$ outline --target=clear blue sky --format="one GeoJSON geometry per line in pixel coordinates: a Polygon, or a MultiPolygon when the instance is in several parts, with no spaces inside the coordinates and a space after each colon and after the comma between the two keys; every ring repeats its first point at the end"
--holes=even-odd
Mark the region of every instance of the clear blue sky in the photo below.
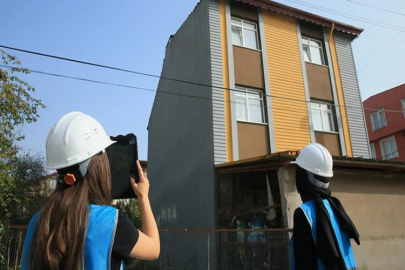
{"type": "MultiPolygon", "coordinates": [[[[159,75],[161,71],[167,41],[170,35],[176,32],[198,1],[192,0],[153,1],[153,8],[150,1],[72,1],[53,1],[49,0],[27,1],[4,0],[1,5],[0,14],[2,25],[0,44],[15,47],[139,71],[159,75]]],[[[47,105],[47,109],[39,111],[41,116],[37,123],[23,126],[21,130],[27,139],[21,144],[25,149],[34,148],[44,153],[46,136],[52,125],[65,113],[76,110],[89,114],[101,122],[108,134],[114,135],[130,133],[138,135],[140,159],[147,159],[147,125],[155,93],[115,87],[36,74],[32,74],[23,78],[36,88],[35,97],[41,99],[47,105]]],[[[289,5],[314,13],[364,28],[364,32],[353,44],[362,95],[363,99],[394,86],[405,81],[403,66],[405,55],[405,34],[401,35],[388,45],[359,63],[363,58],[401,32],[383,28],[283,0],[277,2],[289,5]],[[385,52],[387,55],[379,59],[385,52]],[[385,64],[379,65],[390,58],[385,64]]],[[[21,58],[24,67],[32,69],[91,79],[156,89],[158,80],[136,75],[81,65],[12,51],[7,51],[21,58]]],[[[305,2],[398,26],[405,26],[405,16],[399,16],[357,5],[345,0],[305,0],[305,2]]],[[[364,3],[399,12],[405,12],[405,2],[398,0],[356,0],[364,3]]]]}

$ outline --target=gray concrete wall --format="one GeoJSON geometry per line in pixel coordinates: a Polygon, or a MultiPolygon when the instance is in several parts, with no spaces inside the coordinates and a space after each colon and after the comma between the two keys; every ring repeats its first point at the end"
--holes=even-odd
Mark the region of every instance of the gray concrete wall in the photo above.
{"type": "MultiPolygon", "coordinates": [[[[380,269],[390,269],[395,270],[404,269],[405,259],[403,255],[405,251],[405,228],[404,224],[405,216],[405,183],[403,180],[403,174],[393,174],[358,172],[349,172],[335,171],[334,176],[330,184],[332,195],[338,198],[342,203],[346,211],[351,218],[360,233],[361,246],[352,241],[352,245],[357,267],[359,269],[375,270],[380,269]]],[[[299,207],[302,203],[301,199],[296,190],[295,183],[295,171],[294,167],[289,167],[285,168],[280,168],[278,174],[282,199],[283,217],[289,228],[293,228],[293,216],[295,209],[299,207]]]]}
{"type": "MultiPolygon", "coordinates": [[[[149,123],[148,170],[148,175],[150,182],[150,198],[154,214],[160,228],[216,228],[216,203],[214,179],[213,107],[212,100],[212,88],[170,80],[160,79],[149,123]]],[[[209,17],[209,1],[205,0],[197,5],[167,46],[162,73],[162,77],[183,80],[208,85],[212,85],[211,66],[211,55],[209,17]]]]}

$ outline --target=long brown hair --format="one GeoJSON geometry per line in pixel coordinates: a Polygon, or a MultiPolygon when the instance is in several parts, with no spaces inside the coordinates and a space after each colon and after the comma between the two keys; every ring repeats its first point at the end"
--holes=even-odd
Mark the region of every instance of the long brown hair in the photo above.
{"type": "Polygon", "coordinates": [[[88,209],[89,204],[106,205],[111,205],[111,194],[110,171],[107,155],[105,153],[93,157],[89,164],[86,176],[81,180],[70,186],[63,183],[59,183],[55,191],[46,203],[40,215],[34,235],[31,242],[29,266],[31,270],[44,269],[44,270],[75,269],[84,269],[84,252],[87,222],[89,214],[88,209]]]}

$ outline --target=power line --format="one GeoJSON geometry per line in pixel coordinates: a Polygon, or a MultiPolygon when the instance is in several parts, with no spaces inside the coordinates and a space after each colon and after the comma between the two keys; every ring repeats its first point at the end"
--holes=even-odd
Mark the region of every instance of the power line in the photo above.
{"type": "Polygon", "coordinates": [[[362,69],[359,70],[362,70],[367,69],[370,65],[376,62],[388,54],[390,54],[393,50],[397,48],[403,44],[404,44],[404,41],[398,44],[390,50],[383,54],[379,57],[375,59],[375,60],[368,64],[368,66],[362,69]]]}
{"type": "Polygon", "coordinates": [[[368,58],[373,55],[382,48],[386,46],[386,45],[390,43],[404,33],[405,33],[405,32],[400,32],[400,33],[382,45],[373,51],[371,52],[366,56],[359,61],[358,60],[358,64],[359,64],[368,58]]]}
{"type": "MultiPolygon", "coordinates": [[[[402,35],[403,32],[404,34],[404,28],[401,28],[401,30],[395,29],[391,27],[395,27],[398,28],[397,26],[384,23],[378,21],[372,20],[365,18],[337,11],[327,8],[312,4],[307,3],[299,0],[285,0],[287,1],[295,3],[306,6],[312,8],[339,15],[341,16],[350,18],[351,17],[355,17],[350,19],[352,19],[362,21],[367,23],[394,30],[400,31],[402,35]],[[374,23],[378,23],[380,25],[378,25],[374,23]]],[[[375,69],[389,61],[387,60],[370,71],[370,72],[366,73],[366,75],[373,72],[375,69]]],[[[399,54],[399,53],[390,58],[389,60],[399,54]]],[[[395,48],[399,46],[399,45],[403,43],[398,44],[395,48]]],[[[378,51],[381,47],[377,49],[378,51]]]]}
{"type": "Polygon", "coordinates": [[[378,10],[390,13],[399,15],[404,16],[405,16],[405,14],[403,13],[396,12],[394,11],[384,9],[370,5],[355,1],[351,0],[344,0],[346,1],[360,5],[364,6],[378,10]]]}
{"type": "MultiPolygon", "coordinates": [[[[386,63],[398,55],[404,52],[405,51],[405,47],[404,49],[400,51],[391,57],[387,59],[383,62],[376,66],[368,72],[364,74],[364,73],[361,75],[358,76],[363,77],[367,75],[372,73],[373,72],[378,68],[386,63]]],[[[398,47],[397,45],[396,47],[398,47]]]]}
{"type": "MultiPolygon", "coordinates": [[[[163,91],[159,91],[152,89],[145,88],[141,87],[125,85],[100,81],[77,77],[69,76],[58,74],[51,73],[34,70],[30,70],[30,72],[45,75],[53,76],[57,77],[77,80],[94,83],[114,86],[119,87],[134,89],[152,92],[157,92],[169,94],[182,96],[196,98],[201,99],[214,100],[216,99],[210,98],[206,98],[198,96],[189,95],[169,92],[163,91]]],[[[382,159],[384,159],[389,156],[400,151],[405,149],[405,147],[398,149],[398,150],[384,156],[382,159]]],[[[398,121],[390,119],[386,119],[387,122],[400,122],[402,123],[404,121],[398,121]]],[[[271,109],[275,109],[274,107],[270,106],[266,106],[266,107],[271,109]]],[[[232,103],[236,103],[238,102],[226,101],[232,103]]],[[[283,108],[276,108],[282,110],[286,110],[283,108]]],[[[331,115],[336,116],[338,115],[332,113],[331,115]]],[[[10,66],[8,70],[13,69],[10,66]]],[[[0,65],[0,66],[5,67],[7,66],[0,65]]],[[[397,111],[402,113],[404,113],[401,111],[397,111]]],[[[259,105],[253,105],[256,106],[261,106],[259,105]]]]}
{"type": "Polygon", "coordinates": [[[373,25],[393,30],[404,32],[405,28],[399,27],[395,25],[384,23],[379,21],[373,20],[367,18],[361,17],[338,11],[324,7],[312,4],[297,0],[287,0],[285,1],[291,2],[305,6],[326,12],[344,17],[354,20],[355,20],[367,23],[373,25]]]}
{"type": "MultiPolygon", "coordinates": [[[[230,91],[241,92],[241,90],[205,84],[193,82],[177,79],[160,76],[126,69],[104,65],[78,60],[63,57],[47,54],[20,49],[6,46],[0,45],[0,47],[36,55],[53,58],[55,59],[72,62],[87,65],[103,68],[125,72],[145,76],[157,78],[183,83],[205,87],[218,89],[230,91]]],[[[292,101],[311,103],[311,101],[290,98],[281,96],[269,95],[263,95],[272,98],[277,98],[292,101]]],[[[367,110],[372,110],[374,111],[379,109],[372,109],[360,107],[352,106],[344,106],[340,105],[330,104],[331,106],[345,108],[349,108],[367,110]]],[[[400,112],[398,111],[390,111],[393,112],[400,112]]],[[[3,66],[6,67],[11,67],[9,66],[3,66]]],[[[390,110],[386,110],[387,112],[390,110]]]]}
{"type": "MultiPolygon", "coordinates": [[[[243,104],[238,102],[230,101],[224,101],[219,99],[209,98],[198,96],[193,95],[176,93],[164,91],[135,86],[126,85],[113,83],[95,80],[85,78],[70,76],[59,74],[35,70],[29,70],[33,73],[51,76],[70,79],[100,84],[126,88],[139,90],[151,92],[168,94],[201,99],[219,101],[227,102],[237,104],[243,104]]],[[[293,110],[290,108],[281,107],[275,108],[271,106],[263,106],[271,109],[287,110],[295,112],[299,112],[293,110]]],[[[403,111],[389,110],[383,110],[386,112],[400,113],[404,113],[403,111]]],[[[355,107],[358,109],[377,111],[378,109],[367,108],[355,107]]],[[[293,101],[304,102],[312,102],[316,103],[316,101],[293,100],[293,101]]],[[[13,67],[8,66],[4,65],[0,65],[0,67],[10,68],[13,69],[13,67]]],[[[343,107],[345,106],[341,106],[332,104],[327,104],[331,106],[343,107]]],[[[389,122],[399,122],[403,123],[403,121],[394,121],[390,120],[389,122]]],[[[337,114],[331,113],[332,116],[337,116],[337,114]]],[[[263,105],[248,105],[251,106],[261,106],[263,105]]],[[[241,92],[239,89],[235,91],[241,92]]]]}

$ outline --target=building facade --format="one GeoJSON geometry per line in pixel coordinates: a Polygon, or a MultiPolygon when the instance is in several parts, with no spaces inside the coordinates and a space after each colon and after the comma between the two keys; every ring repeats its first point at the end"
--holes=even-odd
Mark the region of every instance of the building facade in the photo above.
{"type": "MultiPolygon", "coordinates": [[[[363,30],[267,0],[232,1],[220,0],[201,0],[177,32],[168,42],[161,76],[172,80],[160,79],[149,123],[149,146],[150,178],[158,181],[159,189],[152,192],[152,196],[175,204],[158,209],[164,213],[162,222],[168,226],[182,224],[194,227],[216,227],[215,214],[210,214],[190,222],[188,215],[205,208],[213,210],[216,200],[214,180],[215,174],[214,165],[290,150],[299,150],[312,141],[322,143],[334,156],[370,157],[370,152],[351,44],[363,30]],[[199,189],[201,197],[194,207],[190,207],[189,200],[194,198],[194,189],[199,189]],[[177,197],[176,190],[190,195],[177,197]],[[179,164],[188,164],[180,170],[175,167],[179,164]],[[173,213],[184,213],[172,218],[173,213]]],[[[160,208],[160,203],[154,207],[160,208]]]]}
{"type": "MultiPolygon", "coordinates": [[[[363,30],[267,0],[201,0],[176,33],[171,36],[167,45],[161,75],[148,126],[148,175],[151,184],[150,199],[159,228],[216,229],[237,229],[244,218],[251,220],[264,214],[267,228],[291,229],[293,212],[302,202],[295,188],[295,167],[289,163],[297,157],[297,151],[312,142],[322,143],[334,156],[335,183],[331,189],[350,204],[348,211],[365,237],[366,248],[355,249],[360,268],[376,269],[381,256],[371,256],[368,248],[372,246],[382,249],[399,242],[393,259],[383,261],[404,264],[401,253],[405,248],[405,243],[399,236],[403,226],[397,219],[391,221],[398,227],[398,234],[389,241],[384,240],[387,234],[377,222],[371,227],[359,217],[372,218],[371,209],[381,202],[377,215],[388,213],[385,209],[387,201],[398,206],[403,203],[400,196],[403,192],[401,179],[405,170],[405,165],[382,164],[375,160],[364,161],[371,156],[363,106],[358,84],[351,43],[363,30]],[[385,184],[377,179],[392,178],[399,189],[384,190],[385,184]],[[362,190],[364,181],[373,186],[362,190]]],[[[204,251],[200,250],[201,242],[188,239],[187,248],[195,258],[204,258],[204,251]]],[[[226,256],[214,251],[209,256],[212,268],[226,256]]],[[[230,239],[218,239],[209,242],[214,249],[230,239]]],[[[172,260],[187,261],[181,256],[168,252],[172,260]]],[[[174,237],[169,239],[173,245],[182,245],[181,240],[174,237]]],[[[273,252],[288,253],[288,248],[278,247],[273,252]]],[[[253,223],[249,221],[242,226],[250,229],[253,223]]],[[[231,267],[223,267],[219,269],[236,269],[231,267]]],[[[225,248],[221,251],[234,252],[225,248]]],[[[395,266],[390,269],[402,269],[395,266]]]]}
{"type": "Polygon", "coordinates": [[[399,86],[373,96],[364,101],[365,116],[367,125],[368,134],[370,142],[370,148],[372,157],[378,159],[405,160],[405,84],[399,86]]]}

